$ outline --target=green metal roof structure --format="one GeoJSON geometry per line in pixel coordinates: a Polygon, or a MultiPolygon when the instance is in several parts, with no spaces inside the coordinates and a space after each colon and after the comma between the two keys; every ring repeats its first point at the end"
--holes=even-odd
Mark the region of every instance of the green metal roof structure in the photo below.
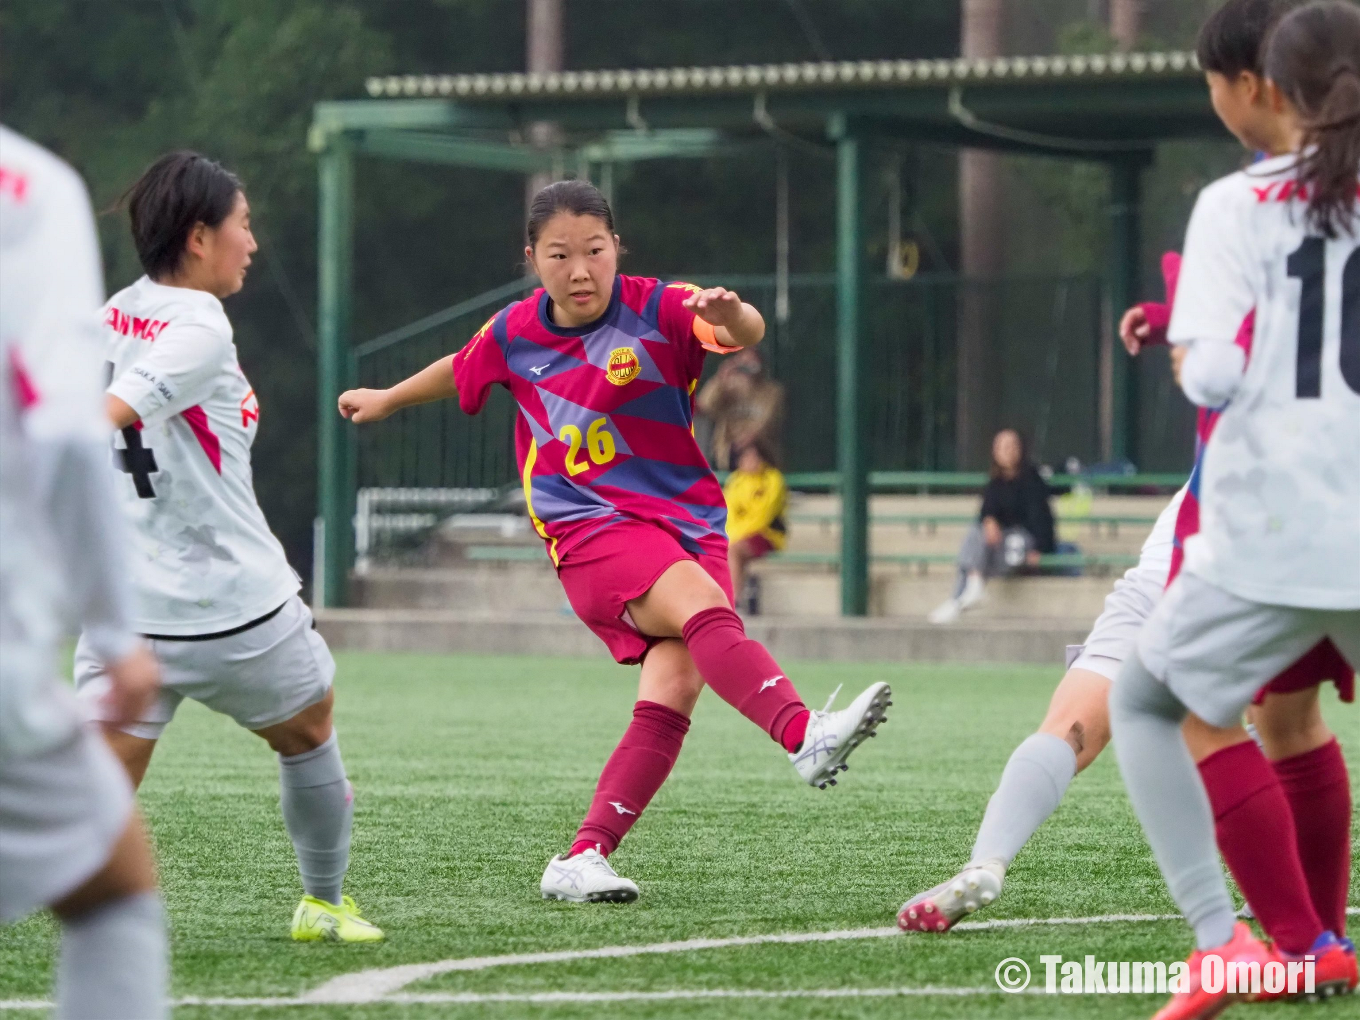
{"type": "MultiPolygon", "coordinates": [[[[353,160],[359,156],[467,166],[514,173],[585,173],[617,163],[662,158],[694,158],[780,144],[815,144],[835,149],[837,230],[838,470],[843,508],[841,567],[842,610],[847,615],[865,614],[868,598],[868,539],[866,447],[859,416],[864,375],[859,348],[863,285],[868,277],[863,242],[868,144],[879,138],[975,147],[1102,162],[1110,168],[1112,240],[1108,263],[1110,306],[1120,310],[1134,301],[1138,284],[1140,178],[1158,142],[1175,138],[1223,136],[1193,54],[1176,52],[998,58],[994,60],[898,60],[495,74],[390,76],[368,80],[369,99],[317,103],[308,141],[319,160],[319,372],[321,549],[319,605],[343,605],[346,573],[352,556],[356,453],[350,428],[335,413],[336,396],[354,379],[350,306],[353,234],[353,160]],[[536,149],[523,139],[536,121],[557,123],[565,140],[557,150],[536,149]]],[[[1137,395],[1124,359],[1115,358],[1114,454],[1129,454],[1137,395]]]]}

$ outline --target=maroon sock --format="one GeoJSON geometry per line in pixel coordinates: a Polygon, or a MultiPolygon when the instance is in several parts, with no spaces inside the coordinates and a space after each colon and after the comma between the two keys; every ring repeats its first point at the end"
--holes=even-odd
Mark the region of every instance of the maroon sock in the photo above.
{"type": "Polygon", "coordinates": [[[1346,910],[1351,863],[1351,795],[1347,769],[1338,741],[1333,740],[1312,751],[1271,763],[1290,805],[1294,821],[1297,846],[1314,907],[1324,927],[1341,937],[1345,932],[1346,910]]]}
{"type": "Polygon", "coordinates": [[[649,701],[638,701],[635,706],[632,722],[602,772],[590,807],[578,831],[569,856],[598,845],[600,852],[606,856],[613,851],[646,807],[672,770],[689,727],[689,718],[672,709],[649,701]]]}
{"type": "Polygon", "coordinates": [[[1214,813],[1217,842],[1224,859],[1246,899],[1265,930],[1285,953],[1306,954],[1324,929],[1314,909],[1294,838],[1294,822],[1288,801],[1273,769],[1251,739],[1212,754],[1198,765],[1214,813]]]}
{"type": "Polygon", "coordinates": [[[785,731],[796,718],[807,713],[806,707],[777,663],[762,645],[746,636],[741,619],[730,607],[715,607],[698,612],[683,626],[683,639],[700,674],[712,690],[746,717],[766,731],[775,741],[783,743],[785,731]]]}

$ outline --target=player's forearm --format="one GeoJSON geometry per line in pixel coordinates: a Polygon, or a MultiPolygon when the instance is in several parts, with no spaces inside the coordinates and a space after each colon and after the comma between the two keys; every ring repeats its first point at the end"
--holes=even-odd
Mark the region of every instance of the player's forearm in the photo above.
{"type": "Polygon", "coordinates": [[[762,340],[765,332],[765,322],[760,312],[748,303],[743,302],[736,322],[727,325],[715,326],[714,331],[717,340],[722,346],[733,347],[744,347],[756,345],[762,340]]]}
{"type": "Polygon", "coordinates": [[[33,459],[34,481],[40,501],[53,525],[67,586],[84,635],[95,654],[107,663],[121,660],[135,648],[137,640],[131,629],[128,613],[131,596],[124,553],[127,544],[123,521],[113,498],[107,444],[79,438],[36,440],[39,449],[33,459]]]}
{"type": "Polygon", "coordinates": [[[438,400],[454,397],[458,394],[452,368],[452,355],[440,359],[419,372],[396,384],[386,391],[388,408],[393,411],[438,400]]]}
{"type": "Polygon", "coordinates": [[[1240,385],[1246,366],[1245,352],[1236,344],[1230,341],[1197,340],[1187,345],[1179,376],[1180,384],[1190,402],[1202,407],[1217,408],[1227,403],[1235,394],[1240,385]]]}

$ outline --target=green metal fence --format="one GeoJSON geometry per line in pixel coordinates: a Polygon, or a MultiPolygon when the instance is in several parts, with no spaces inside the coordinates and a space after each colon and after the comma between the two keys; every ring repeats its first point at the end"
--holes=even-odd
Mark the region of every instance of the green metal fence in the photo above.
{"type": "MultiPolygon", "coordinates": [[[[957,463],[955,452],[955,323],[960,302],[984,302],[989,307],[991,360],[990,425],[1016,424],[1027,432],[1040,459],[1059,462],[1072,455],[1087,463],[1100,459],[1101,280],[1096,276],[1022,277],[986,282],[926,276],[905,281],[875,280],[868,295],[864,360],[868,380],[864,413],[871,471],[942,471],[979,468],[983,465],[957,463]]],[[[790,279],[788,322],[774,323],[775,281],[769,276],[696,277],[696,283],[719,282],[738,290],[771,320],[763,350],[772,375],[786,386],[786,468],[797,473],[836,469],[836,285],[832,274],[808,274],[790,279]]],[[[516,478],[512,438],[515,409],[507,394],[497,389],[482,415],[469,419],[451,401],[422,407],[358,431],[358,487],[477,488],[511,484],[516,478]]],[[[459,348],[499,308],[529,291],[532,281],[515,282],[355,348],[355,377],[362,386],[386,386],[459,348]]]]}

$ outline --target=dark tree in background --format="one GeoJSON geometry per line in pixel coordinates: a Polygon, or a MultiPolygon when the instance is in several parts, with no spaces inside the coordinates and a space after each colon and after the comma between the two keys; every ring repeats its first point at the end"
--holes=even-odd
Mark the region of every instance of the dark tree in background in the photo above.
{"type": "MultiPolygon", "coordinates": [[[[166,149],[194,148],[224,162],[246,181],[260,248],[245,290],[227,302],[242,362],[260,397],[263,414],[254,459],[260,501],[296,567],[307,576],[315,498],[315,164],[305,145],[313,105],[320,100],[364,97],[363,82],[371,74],[518,70],[525,63],[525,0],[36,0],[0,5],[0,113],[7,124],[57,151],[85,175],[99,210],[108,290],[121,289],[140,274],[117,199],[143,168],[166,149]]],[[[955,55],[959,46],[959,0],[564,0],[565,66],[579,68],[955,55]]],[[[358,341],[506,281],[520,271],[525,181],[504,174],[364,162],[358,174],[355,334],[358,341]]],[[[770,272],[773,265],[774,161],[726,159],[648,164],[616,178],[615,190],[632,272],[770,272]]],[[[1021,185],[1009,193],[1007,263],[1034,267],[1036,247],[1057,268],[1098,264],[1101,239],[1100,189],[1071,171],[1037,174],[1025,168],[1044,161],[1007,160],[1007,174],[1021,185]],[[1036,241],[1061,236],[1061,250],[1036,241]]],[[[920,149],[907,154],[926,269],[958,269],[957,187],[947,159],[920,149]]],[[[793,271],[828,270],[833,254],[833,166],[814,157],[794,161],[790,190],[793,271]]],[[[1005,47],[1011,53],[1111,47],[1104,6],[1084,0],[1025,0],[1027,15],[1005,47]]],[[[1148,245],[1177,244],[1195,189],[1223,167],[1222,151],[1187,146],[1150,185],[1148,245]]],[[[1206,7],[1204,0],[1153,0],[1141,6],[1141,32],[1154,45],[1187,44],[1206,7]]]]}

